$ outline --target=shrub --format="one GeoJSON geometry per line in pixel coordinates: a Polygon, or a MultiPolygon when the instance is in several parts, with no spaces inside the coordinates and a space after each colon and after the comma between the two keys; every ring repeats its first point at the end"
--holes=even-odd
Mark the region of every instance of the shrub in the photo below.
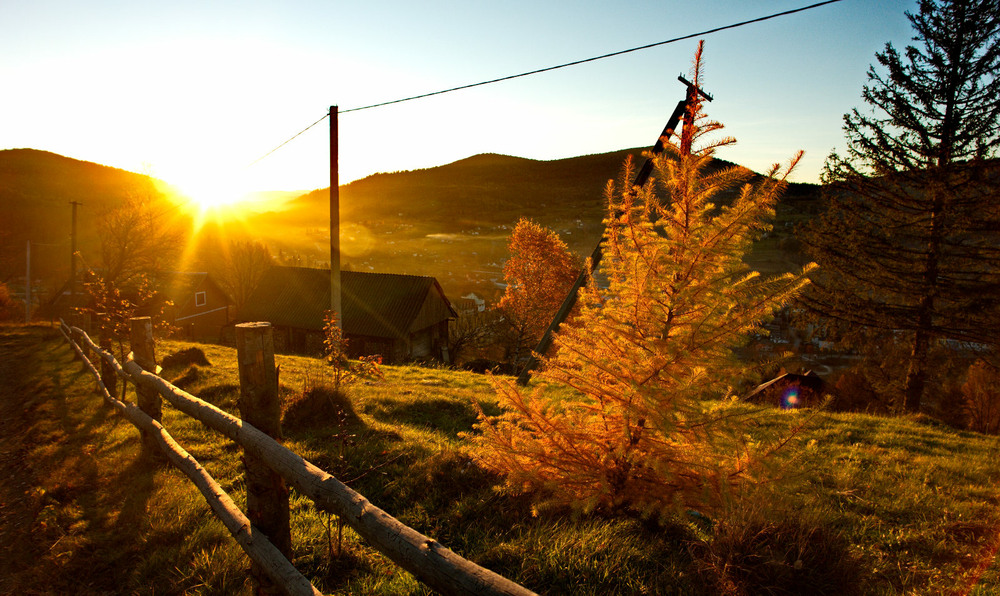
{"type": "Polygon", "coordinates": [[[728,596],[740,596],[762,594],[805,594],[847,596],[860,593],[862,570],[859,560],[852,555],[848,540],[834,530],[799,514],[786,513],[768,515],[760,504],[734,511],[716,524],[705,541],[692,544],[690,548],[695,574],[706,593],[728,596]]]}
{"type": "Polygon", "coordinates": [[[339,393],[342,386],[362,379],[381,379],[383,375],[380,368],[382,361],[381,356],[363,356],[354,362],[348,358],[348,341],[344,336],[335,312],[327,311],[324,318],[324,356],[332,370],[333,392],[339,393]]]}
{"type": "Polygon", "coordinates": [[[834,386],[832,408],[838,411],[851,412],[863,412],[873,414],[887,414],[891,409],[888,403],[879,394],[863,374],[855,370],[849,370],[840,375],[834,386]]]}
{"type": "Polygon", "coordinates": [[[24,309],[23,304],[11,297],[7,285],[0,282],[0,321],[22,321],[24,317],[24,309]]]}
{"type": "Polygon", "coordinates": [[[968,429],[975,431],[990,434],[1000,434],[1000,372],[993,366],[980,359],[968,368],[966,382],[960,387],[963,399],[962,410],[966,418],[968,429]]]}

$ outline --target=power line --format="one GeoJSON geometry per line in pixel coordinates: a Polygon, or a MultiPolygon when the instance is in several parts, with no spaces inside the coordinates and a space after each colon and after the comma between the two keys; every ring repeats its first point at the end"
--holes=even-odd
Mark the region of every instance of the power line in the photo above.
{"type": "Polygon", "coordinates": [[[247,165],[248,168],[254,165],[269,156],[293,140],[330,116],[328,113],[314,122],[273,149],[247,165]]]}
{"type": "Polygon", "coordinates": [[[719,27],[666,40],[615,52],[513,75],[414,96],[340,111],[341,114],[385,106],[452,92],[505,81],[587,63],[668,44],[768,20],[816,8],[843,0],[827,0],[815,4],[729,25],[719,27]]]}
{"type": "MultiPolygon", "coordinates": [[[[340,110],[339,114],[371,109],[405,102],[496,83],[592,62],[673,43],[765,21],[817,8],[842,1],[843,0],[826,0],[814,4],[769,15],[714,28],[674,38],[588,58],[507,76],[451,88],[345,110],[340,110]]],[[[249,167],[259,162],[324,120],[329,117],[328,113],[250,164],[249,167]]]]}

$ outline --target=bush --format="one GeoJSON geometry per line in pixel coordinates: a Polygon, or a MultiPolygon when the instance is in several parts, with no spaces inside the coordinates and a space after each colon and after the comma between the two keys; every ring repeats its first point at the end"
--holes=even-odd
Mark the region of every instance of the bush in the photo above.
{"type": "Polygon", "coordinates": [[[859,593],[863,575],[860,562],[851,554],[849,542],[840,533],[797,514],[766,514],[764,508],[758,505],[742,508],[716,523],[707,539],[690,546],[695,574],[706,593],[733,596],[765,594],[803,594],[848,596],[859,593]]]}
{"type": "Polygon", "coordinates": [[[10,296],[9,290],[6,284],[0,283],[0,321],[14,321],[16,322],[23,321],[24,315],[24,304],[10,296]]]}
{"type": "Polygon", "coordinates": [[[190,347],[171,354],[163,358],[161,362],[161,366],[166,369],[191,365],[212,366],[202,350],[196,347],[190,347]]]}
{"type": "Polygon", "coordinates": [[[321,385],[306,389],[303,393],[291,400],[284,409],[282,423],[283,428],[291,430],[329,426],[333,425],[342,426],[353,426],[361,423],[348,396],[342,392],[335,390],[331,387],[321,385]]]}
{"type": "Polygon", "coordinates": [[[846,412],[863,412],[871,414],[887,414],[890,410],[887,400],[883,399],[863,374],[855,370],[850,370],[841,374],[834,386],[833,393],[834,398],[831,405],[832,410],[846,412]]]}
{"type": "Polygon", "coordinates": [[[967,426],[970,430],[990,434],[1000,434],[1000,372],[993,366],[983,361],[979,360],[969,367],[966,382],[961,386],[962,402],[961,410],[965,416],[967,426]]]}

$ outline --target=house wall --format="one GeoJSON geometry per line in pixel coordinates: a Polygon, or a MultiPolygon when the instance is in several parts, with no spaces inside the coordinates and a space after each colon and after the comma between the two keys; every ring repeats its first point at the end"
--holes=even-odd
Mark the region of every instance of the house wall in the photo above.
{"type": "Polygon", "coordinates": [[[401,342],[390,340],[392,339],[357,335],[347,335],[348,345],[348,354],[350,358],[358,358],[361,356],[367,356],[378,355],[382,357],[384,363],[394,363],[399,361],[399,351],[396,344],[401,342]]]}
{"type": "Polygon", "coordinates": [[[448,339],[448,320],[444,320],[411,334],[410,339],[410,348],[408,359],[432,359],[449,363],[446,350],[448,339]]]}
{"type": "Polygon", "coordinates": [[[415,318],[411,326],[411,331],[416,330],[421,331],[427,329],[455,316],[448,306],[441,294],[436,289],[436,287],[432,287],[425,298],[420,310],[415,318]]]}
{"type": "Polygon", "coordinates": [[[218,339],[221,335],[222,329],[229,321],[229,301],[223,292],[212,283],[203,283],[195,288],[191,295],[182,305],[171,308],[169,313],[164,313],[168,320],[172,325],[181,329],[184,336],[189,339],[218,339]],[[198,299],[200,292],[204,292],[204,303],[200,304],[198,299]]]}

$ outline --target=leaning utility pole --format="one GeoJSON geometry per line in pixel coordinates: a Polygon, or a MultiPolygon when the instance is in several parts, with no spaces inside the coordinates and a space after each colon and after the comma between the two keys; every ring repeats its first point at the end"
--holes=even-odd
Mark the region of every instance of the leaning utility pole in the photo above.
{"type": "MultiPolygon", "coordinates": [[[[532,370],[538,366],[539,362],[535,354],[544,355],[550,347],[554,334],[569,315],[576,302],[579,291],[597,268],[602,258],[604,234],[591,254],[589,271],[583,269],[554,318],[542,337],[517,379],[517,384],[526,385],[530,379],[532,370]]],[[[667,141],[683,117],[685,129],[692,125],[688,107],[694,105],[700,96],[707,101],[712,101],[713,97],[681,75],[677,79],[686,86],[686,98],[678,102],[666,125],[651,150],[653,156],[661,154],[667,141]]],[[[632,184],[638,187],[644,186],[653,170],[654,165],[652,156],[646,160],[632,184]]],[[[689,135],[682,135],[681,153],[690,154],[689,135]]]]}
{"type": "Polygon", "coordinates": [[[341,297],[340,216],[339,175],[339,145],[338,106],[331,106],[329,111],[330,125],[330,190],[329,194],[330,202],[330,268],[331,302],[330,309],[335,313],[338,327],[343,328],[343,319],[341,297]]]}

